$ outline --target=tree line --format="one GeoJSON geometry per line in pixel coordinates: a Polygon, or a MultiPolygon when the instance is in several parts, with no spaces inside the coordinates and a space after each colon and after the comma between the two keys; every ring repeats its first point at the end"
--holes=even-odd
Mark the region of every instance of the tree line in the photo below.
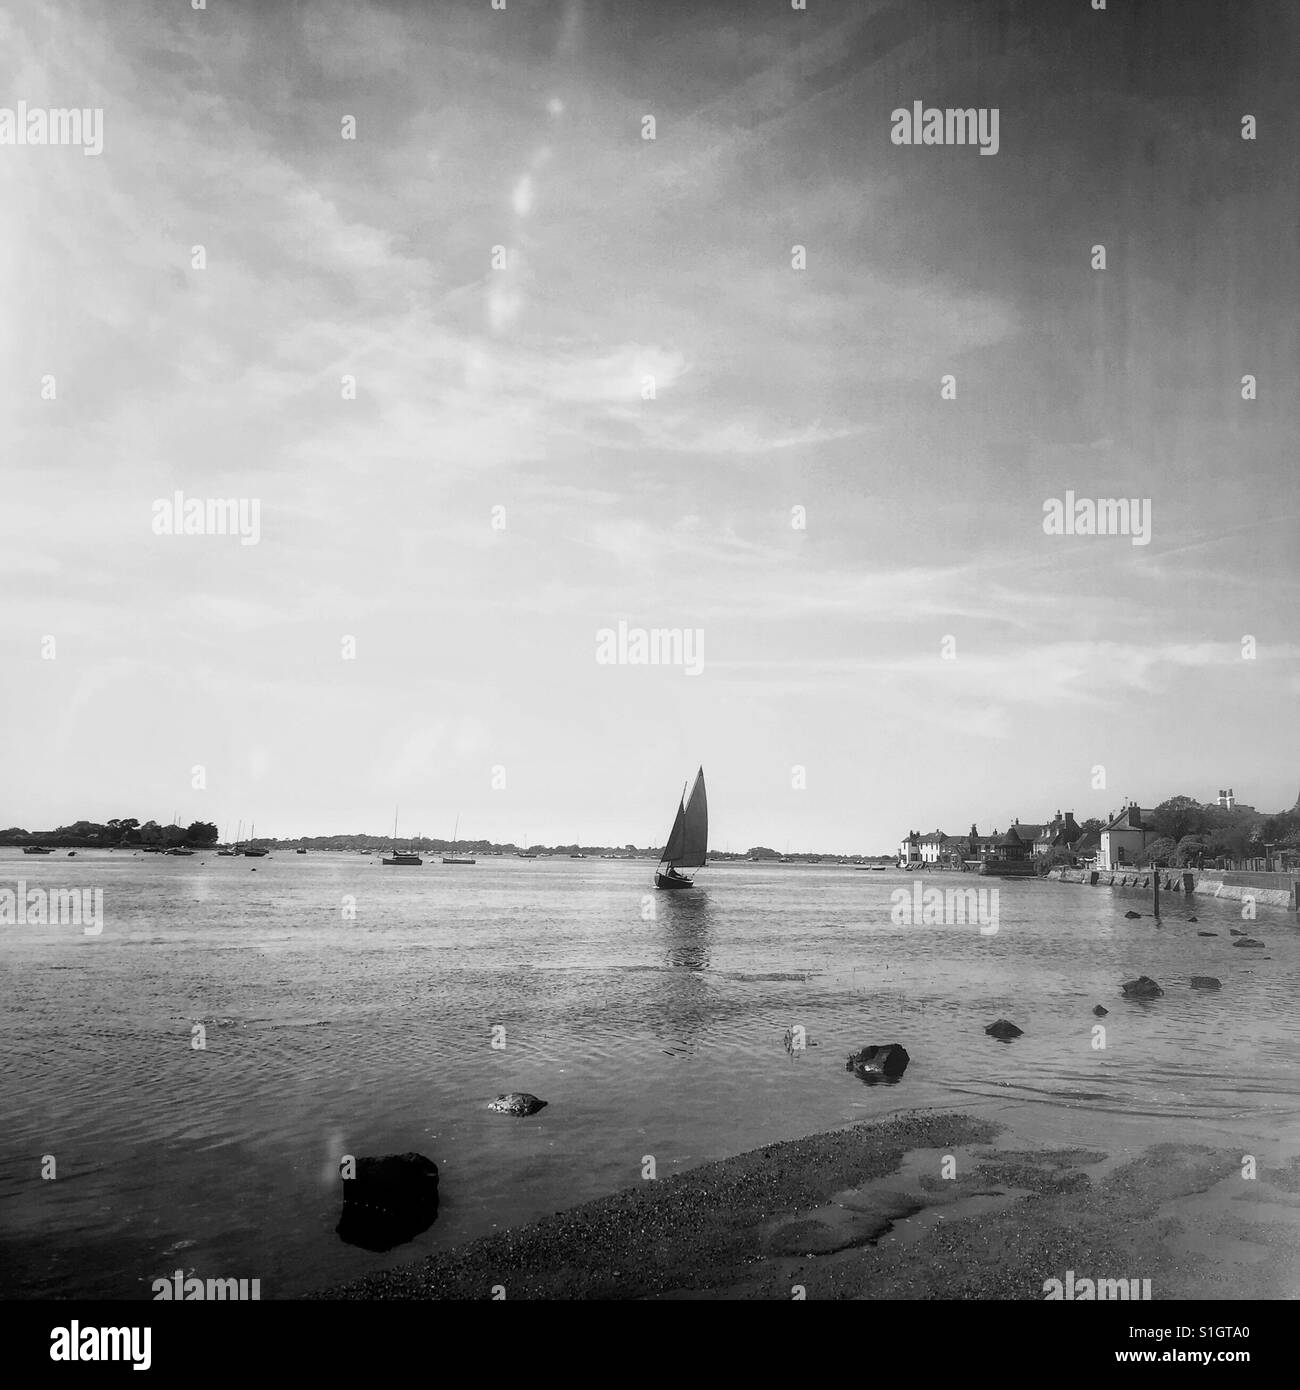
{"type": "Polygon", "coordinates": [[[49,831],[31,832],[17,826],[0,831],[0,846],[24,846],[32,844],[77,848],[104,848],[147,845],[168,848],[186,846],[198,849],[215,845],[220,837],[216,824],[196,821],[185,827],[175,824],[163,826],[152,820],[142,823],[136,818],[122,818],[99,823],[82,820],[49,831]]]}

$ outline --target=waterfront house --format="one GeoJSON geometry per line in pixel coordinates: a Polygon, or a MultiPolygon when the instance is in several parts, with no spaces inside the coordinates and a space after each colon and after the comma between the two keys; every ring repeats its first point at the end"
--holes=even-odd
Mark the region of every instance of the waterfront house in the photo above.
{"type": "Polygon", "coordinates": [[[919,863],[921,859],[920,844],[920,834],[912,829],[900,843],[898,853],[898,862],[900,867],[907,867],[919,863]]]}
{"type": "Polygon", "coordinates": [[[1100,838],[1098,834],[1090,831],[1084,833],[1069,846],[1076,868],[1092,869],[1096,867],[1100,849],[1100,838]]]}
{"type": "Polygon", "coordinates": [[[1024,826],[1026,832],[1033,831],[1022,836],[1020,823],[1016,821],[996,842],[996,857],[1004,861],[1011,862],[1024,861],[1031,857],[1033,841],[1041,830],[1039,826],[1024,826]]]}
{"type": "Polygon", "coordinates": [[[975,824],[972,823],[966,842],[966,848],[963,857],[968,864],[980,864],[992,857],[996,857],[999,834],[996,829],[989,835],[980,835],[975,824]]]}
{"type": "Polygon", "coordinates": [[[931,864],[939,863],[944,856],[944,843],[948,838],[942,830],[937,829],[929,833],[921,836],[919,840],[920,858],[922,863],[931,864]]]}
{"type": "Polygon", "coordinates": [[[1009,830],[1014,829],[1018,840],[1026,846],[1026,857],[1031,857],[1034,852],[1034,847],[1046,828],[1044,824],[1027,822],[1023,823],[1017,818],[1013,822],[1009,830]]]}
{"type": "Polygon", "coordinates": [[[1151,813],[1133,803],[1125,806],[1118,815],[1110,817],[1101,834],[1097,863],[1098,870],[1110,871],[1139,864],[1146,847],[1158,837],[1150,822],[1151,813]]]}
{"type": "Polygon", "coordinates": [[[1075,821],[1072,810],[1063,813],[1058,809],[1053,820],[1044,826],[1034,841],[1032,853],[1036,856],[1048,856],[1054,851],[1069,852],[1069,847],[1083,835],[1082,830],[1075,821]]]}

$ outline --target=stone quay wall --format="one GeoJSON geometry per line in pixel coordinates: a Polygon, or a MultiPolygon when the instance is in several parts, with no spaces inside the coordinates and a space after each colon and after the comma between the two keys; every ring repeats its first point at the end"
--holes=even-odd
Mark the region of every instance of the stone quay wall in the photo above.
{"type": "Polygon", "coordinates": [[[1242,901],[1252,897],[1257,904],[1300,910],[1300,877],[1284,873],[1214,870],[1126,869],[1111,871],[1053,868],[1046,877],[1056,881],[1129,888],[1152,888],[1153,878],[1158,877],[1161,891],[1227,898],[1242,901]]]}

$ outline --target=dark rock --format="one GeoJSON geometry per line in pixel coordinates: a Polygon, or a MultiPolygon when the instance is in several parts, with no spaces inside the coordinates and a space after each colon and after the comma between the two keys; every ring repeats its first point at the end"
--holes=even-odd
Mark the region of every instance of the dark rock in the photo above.
{"type": "Polygon", "coordinates": [[[1000,1019],[985,1028],[986,1034],[1002,1040],[1009,1040],[1022,1035],[1023,1030],[1007,1020],[1000,1019]]]}
{"type": "Polygon", "coordinates": [[[910,1056],[900,1044],[889,1044],[865,1047],[855,1054],[851,1054],[846,1061],[846,1070],[854,1072],[865,1084],[874,1084],[881,1081],[895,1082],[902,1077],[910,1061],[910,1056]]]}
{"type": "Polygon", "coordinates": [[[1221,981],[1214,977],[1202,976],[1192,976],[1190,982],[1190,988],[1204,990],[1216,990],[1221,988],[1221,981]]]}
{"type": "Polygon", "coordinates": [[[409,1241],[429,1227],[436,1218],[438,1207],[438,1169],[434,1162],[421,1154],[409,1153],[379,1157],[362,1157],[355,1160],[355,1177],[343,1177],[344,1205],[336,1232],[344,1242],[373,1251],[384,1251],[409,1241]]]}
{"type": "Polygon", "coordinates": [[[1247,936],[1243,936],[1232,943],[1234,947],[1255,948],[1262,948],[1266,943],[1247,936]]]}
{"type": "Polygon", "coordinates": [[[1103,1017],[1108,1015],[1109,1010],[1099,1004],[1092,1009],[1092,1011],[1096,1017],[1103,1017]]]}
{"type": "Polygon", "coordinates": [[[1195,923],[1199,920],[1196,916],[1192,915],[1187,918],[1188,923],[1195,923]]]}
{"type": "Polygon", "coordinates": [[[1141,914],[1135,911],[1129,910],[1124,913],[1125,919],[1137,919],[1141,917],[1141,914]]]}
{"type": "Polygon", "coordinates": [[[1233,928],[1234,929],[1229,929],[1229,935],[1236,937],[1244,937],[1248,935],[1245,931],[1233,928]]]}
{"type": "Polygon", "coordinates": [[[1122,983],[1122,989],[1124,994],[1130,997],[1146,998],[1163,996],[1164,991],[1155,980],[1143,975],[1134,980],[1122,983]]]}
{"type": "Polygon", "coordinates": [[[1198,937],[1206,937],[1208,938],[1217,937],[1217,933],[1206,931],[1199,931],[1197,934],[1198,937]]]}
{"type": "Polygon", "coordinates": [[[548,1104],[529,1093],[507,1093],[499,1096],[489,1103],[488,1108],[496,1112],[519,1116],[529,1116],[539,1111],[548,1104]]]}

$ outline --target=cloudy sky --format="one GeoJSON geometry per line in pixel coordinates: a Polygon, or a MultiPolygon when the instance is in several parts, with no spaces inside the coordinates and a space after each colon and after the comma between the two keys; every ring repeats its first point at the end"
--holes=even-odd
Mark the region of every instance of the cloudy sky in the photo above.
{"type": "Polygon", "coordinates": [[[701,762],[709,779],[713,847],[887,851],[908,828],[981,828],[1231,786],[1263,810],[1293,804],[1300,786],[1300,487],[1297,483],[1298,191],[1294,80],[1300,12],[1278,5],[1054,3],[666,3],[565,0],[453,3],[32,3],[0,12],[0,105],[103,108],[103,149],[0,146],[0,638],[5,656],[0,824],[44,828],[83,816],[250,821],[272,836],[386,829],[399,802],[405,830],[508,840],[662,843],[681,785],[701,762]],[[914,103],[999,109],[999,150],[891,144],[891,111],[914,103]],[[1074,495],[1150,499],[1151,539],[1043,534],[1044,502],[1074,495]],[[153,534],[153,503],[175,494],[258,500],[259,539],[153,534]],[[702,629],[704,669],[597,664],[597,631],[632,627],[702,629]]]}

